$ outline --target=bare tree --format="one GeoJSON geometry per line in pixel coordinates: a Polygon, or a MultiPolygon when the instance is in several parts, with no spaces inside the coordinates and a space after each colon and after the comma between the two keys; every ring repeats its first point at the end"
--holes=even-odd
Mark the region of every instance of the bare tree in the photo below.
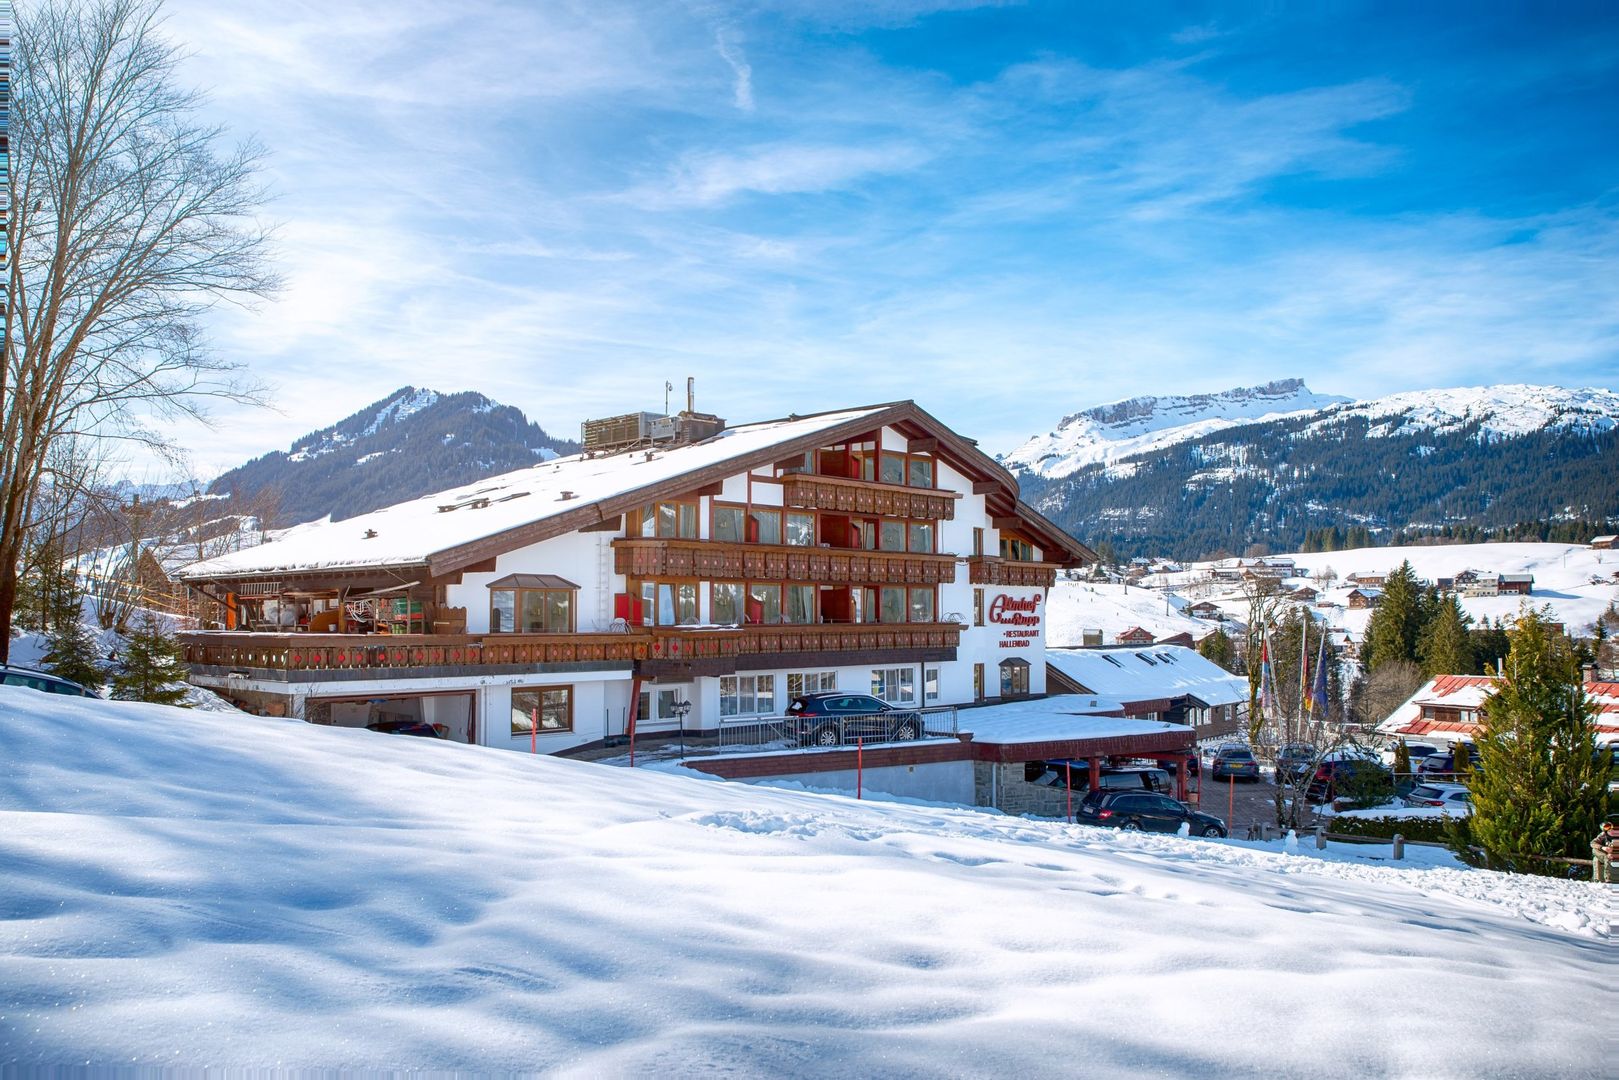
{"type": "Polygon", "coordinates": [[[256,400],[260,391],[242,381],[238,368],[210,354],[198,328],[204,312],[223,299],[266,295],[276,284],[266,265],[268,234],[256,215],[264,196],[255,179],[261,152],[254,144],[220,152],[221,131],[198,120],[199,96],[176,84],[178,51],[160,32],[160,0],[41,0],[18,11],[15,32],[8,242],[12,254],[0,367],[0,660],[7,658],[21,556],[37,523],[36,504],[53,445],[64,438],[132,439],[160,447],[165,440],[140,418],[201,417],[208,399],[256,400]]]}
{"type": "Polygon", "coordinates": [[[1244,651],[1250,688],[1248,737],[1251,742],[1257,741],[1266,719],[1260,701],[1262,671],[1261,656],[1269,630],[1285,600],[1280,580],[1271,576],[1254,574],[1243,580],[1243,595],[1247,605],[1247,622],[1244,632],[1244,651]]]}

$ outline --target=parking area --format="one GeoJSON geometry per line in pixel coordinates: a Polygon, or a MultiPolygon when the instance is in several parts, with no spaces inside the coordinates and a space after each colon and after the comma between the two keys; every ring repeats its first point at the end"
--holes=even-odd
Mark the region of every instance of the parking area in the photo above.
{"type": "Polygon", "coordinates": [[[1191,803],[1200,809],[1226,820],[1229,832],[1234,836],[1244,836],[1251,825],[1275,823],[1275,786],[1268,774],[1257,780],[1215,781],[1208,776],[1206,770],[1203,775],[1195,779],[1191,803]]]}

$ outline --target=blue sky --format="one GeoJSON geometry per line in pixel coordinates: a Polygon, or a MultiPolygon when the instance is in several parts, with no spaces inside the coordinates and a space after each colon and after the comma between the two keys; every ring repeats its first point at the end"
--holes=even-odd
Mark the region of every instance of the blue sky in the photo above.
{"type": "Polygon", "coordinates": [[[219,430],[180,432],[204,474],[289,443],[402,385],[479,390],[566,435],[585,417],[662,406],[662,384],[697,377],[698,406],[738,421],[908,396],[997,452],[1084,406],[1138,394],[1193,393],[1299,375],[1318,391],[1364,396],[1429,387],[1519,381],[1619,387],[1619,9],[1611,4],[994,4],[901,2],[705,3],[171,0],[169,31],[192,52],[184,77],[210,90],[210,112],[234,134],[268,145],[285,293],[251,311],[221,310],[214,326],[217,347],[275,386],[278,411],[218,410],[219,430]]]}

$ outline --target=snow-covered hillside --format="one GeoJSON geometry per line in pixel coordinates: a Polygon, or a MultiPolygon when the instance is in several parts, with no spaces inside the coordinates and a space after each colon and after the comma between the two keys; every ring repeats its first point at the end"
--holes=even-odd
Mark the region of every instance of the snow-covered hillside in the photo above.
{"type": "MultiPolygon", "coordinates": [[[[1609,604],[1619,603],[1619,551],[1593,549],[1585,545],[1541,543],[1493,543],[1468,545],[1395,546],[1288,555],[1301,573],[1288,584],[1309,584],[1320,589],[1324,572],[1330,571],[1335,581],[1314,603],[1318,613],[1359,640],[1373,611],[1347,608],[1347,594],[1356,584],[1348,579],[1353,574],[1387,574],[1408,559],[1418,576],[1430,582],[1468,570],[1486,573],[1534,575],[1532,595],[1460,596],[1461,607],[1478,622],[1499,618],[1510,624],[1525,602],[1537,608],[1549,607],[1572,633],[1584,635],[1609,604]]],[[[1170,589],[1177,604],[1201,599],[1216,602],[1232,616],[1242,618],[1247,612],[1240,585],[1213,580],[1214,562],[1190,565],[1184,572],[1156,575],[1147,582],[1170,589]]]]}
{"type": "Polygon", "coordinates": [[[1393,869],[1235,843],[1146,836],[953,810],[873,804],[292,722],[63,699],[0,687],[0,1048],[0,1064],[30,1066],[517,1070],[569,1076],[1019,1076],[1071,1071],[1119,1077],[1307,1072],[1310,1076],[1600,1075],[1609,1065],[1591,1013],[1609,993],[1608,894],[1589,885],[1454,869],[1393,869]]]}
{"type": "Polygon", "coordinates": [[[1086,645],[1086,631],[1101,634],[1101,644],[1113,645],[1121,633],[1136,627],[1148,630],[1157,640],[1187,632],[1196,642],[1219,627],[1219,622],[1189,616],[1183,613],[1188,601],[1177,595],[1152,589],[1104,582],[1071,581],[1060,579],[1050,594],[1048,605],[1047,645],[1053,647],[1074,647],[1086,645]]]}
{"type": "Polygon", "coordinates": [[[1619,425],[1619,393],[1599,388],[1568,388],[1517,384],[1410,392],[1327,408],[1314,428],[1318,430],[1351,417],[1365,417],[1374,422],[1373,433],[1414,435],[1455,430],[1478,422],[1482,438],[1509,438],[1550,428],[1585,433],[1608,431],[1619,425]]]}
{"type": "Polygon", "coordinates": [[[1094,407],[1064,418],[1055,430],[1032,438],[1002,459],[1009,467],[1048,478],[1067,476],[1085,465],[1107,462],[1209,434],[1241,423],[1321,410],[1350,400],[1341,396],[1314,394],[1299,379],[1289,379],[1249,388],[1239,388],[1219,393],[1187,396],[1140,397],[1094,407]]]}

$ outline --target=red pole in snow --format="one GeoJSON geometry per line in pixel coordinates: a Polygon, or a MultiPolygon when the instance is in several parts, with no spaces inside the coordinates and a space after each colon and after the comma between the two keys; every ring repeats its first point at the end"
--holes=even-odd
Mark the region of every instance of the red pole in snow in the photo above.
{"type": "Polygon", "coordinates": [[[863,798],[863,736],[857,739],[857,799],[863,798]]]}
{"type": "Polygon", "coordinates": [[[1234,827],[1234,774],[1228,773],[1228,817],[1227,821],[1228,829],[1234,827]]]}
{"type": "Polygon", "coordinates": [[[1066,775],[1065,783],[1067,787],[1067,818],[1069,822],[1073,822],[1072,793],[1072,788],[1071,784],[1072,776],[1072,763],[1070,759],[1065,765],[1066,775]]]}
{"type": "Polygon", "coordinates": [[[531,711],[531,754],[537,754],[537,729],[538,725],[537,718],[537,707],[531,711]]]}

